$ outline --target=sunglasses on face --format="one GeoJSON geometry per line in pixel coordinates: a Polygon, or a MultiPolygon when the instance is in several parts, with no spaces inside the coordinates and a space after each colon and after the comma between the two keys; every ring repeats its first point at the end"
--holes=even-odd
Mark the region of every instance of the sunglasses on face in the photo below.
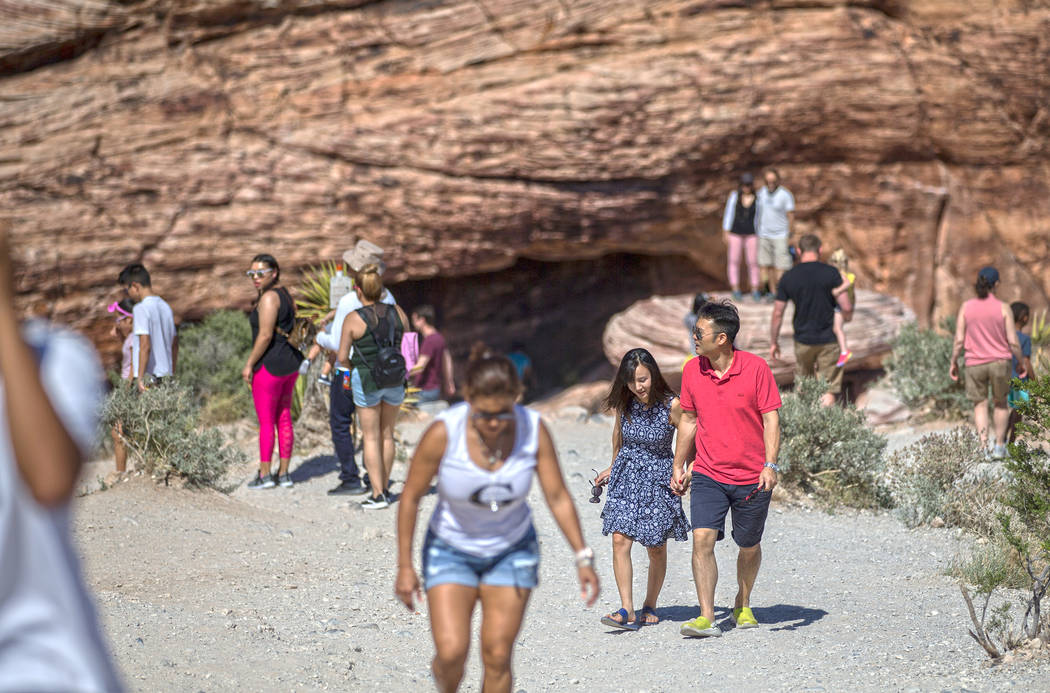
{"type": "Polygon", "coordinates": [[[264,269],[251,269],[246,271],[245,274],[250,279],[262,278],[273,271],[272,268],[268,268],[264,269]]]}
{"type": "Polygon", "coordinates": [[[476,421],[484,421],[488,422],[493,421],[510,421],[514,419],[514,415],[513,411],[506,410],[504,411],[494,412],[472,411],[471,414],[471,418],[476,421]]]}
{"type": "MultiPolygon", "coordinates": [[[[698,341],[702,341],[704,334],[703,330],[699,328],[694,328],[692,332],[693,337],[698,341]]],[[[712,336],[719,334],[724,334],[724,332],[711,332],[712,336]]]]}

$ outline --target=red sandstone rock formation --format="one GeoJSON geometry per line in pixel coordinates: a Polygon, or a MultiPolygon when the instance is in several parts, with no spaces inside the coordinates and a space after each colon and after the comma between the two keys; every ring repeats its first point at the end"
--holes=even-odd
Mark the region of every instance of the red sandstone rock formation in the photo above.
{"type": "MultiPolygon", "coordinates": [[[[643,347],[652,353],[666,379],[678,384],[683,363],[692,356],[692,342],[683,320],[691,308],[693,296],[680,296],[658,296],[637,302],[610,320],[603,336],[603,348],[610,363],[618,366],[624,354],[632,348],[643,347]]],[[[853,320],[844,327],[853,357],[844,368],[851,370],[878,368],[888,353],[902,326],[916,321],[914,313],[897,298],[865,290],[857,290],[853,320]]],[[[768,359],[770,347],[770,326],[773,303],[756,303],[746,299],[737,303],[742,325],[734,343],[737,347],[768,359]]],[[[779,384],[793,382],[795,365],[792,321],[795,306],[789,302],[785,314],[780,337],[781,360],[769,363],[779,384]]],[[[727,294],[714,294],[712,300],[728,299],[727,294]]]]}
{"type": "MultiPolygon", "coordinates": [[[[389,247],[390,279],[472,278],[528,260],[581,261],[611,254],[687,255],[707,282],[725,275],[719,212],[737,172],[775,163],[798,200],[797,232],[815,231],[852,255],[860,285],[901,297],[925,324],[954,311],[980,265],[996,263],[1004,276],[1002,296],[1044,307],[1050,290],[1049,44],[1050,3],[1030,0],[653,0],[438,0],[9,0],[0,6],[0,216],[10,218],[23,271],[17,282],[25,306],[101,335],[116,273],[126,261],[144,260],[181,318],[251,299],[240,273],[251,254],[266,248],[291,271],[341,253],[360,234],[389,247]]],[[[581,294],[563,271],[556,294],[596,324],[621,306],[600,305],[601,291],[581,294]]],[[[479,279],[472,296],[449,296],[438,310],[497,314],[479,279]]],[[[516,321],[514,331],[535,336],[558,326],[544,318],[516,321]]],[[[518,272],[519,295],[544,276],[518,272]]],[[[466,315],[449,331],[476,329],[466,315]]]]}

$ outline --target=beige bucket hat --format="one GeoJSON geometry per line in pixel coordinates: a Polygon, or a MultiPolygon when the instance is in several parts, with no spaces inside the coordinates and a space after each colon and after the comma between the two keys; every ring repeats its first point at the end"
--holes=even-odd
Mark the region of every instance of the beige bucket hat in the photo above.
{"type": "Polygon", "coordinates": [[[362,239],[357,242],[354,247],[343,254],[343,260],[353,272],[357,272],[367,265],[376,263],[379,267],[379,274],[382,275],[385,270],[385,264],[383,261],[384,250],[372,242],[362,239]]]}

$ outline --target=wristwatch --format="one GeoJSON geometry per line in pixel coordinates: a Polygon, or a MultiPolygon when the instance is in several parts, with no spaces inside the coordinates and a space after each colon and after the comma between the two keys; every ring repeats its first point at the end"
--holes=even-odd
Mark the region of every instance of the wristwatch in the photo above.
{"type": "Polygon", "coordinates": [[[594,560],[594,553],[592,547],[586,546],[575,553],[575,561],[578,566],[582,565],[593,566],[594,560]]]}
{"type": "Polygon", "coordinates": [[[764,467],[772,469],[774,472],[779,473],[781,468],[775,463],[770,462],[766,462],[763,466],[764,467]]]}

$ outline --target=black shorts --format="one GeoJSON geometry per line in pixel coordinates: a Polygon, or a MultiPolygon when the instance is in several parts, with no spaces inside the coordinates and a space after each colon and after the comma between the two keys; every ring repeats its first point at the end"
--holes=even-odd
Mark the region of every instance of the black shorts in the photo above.
{"type": "Polygon", "coordinates": [[[690,499],[691,529],[713,529],[718,531],[717,541],[723,540],[726,513],[732,509],[733,539],[742,548],[751,548],[761,542],[772,494],[771,490],[755,492],[757,484],[734,485],[721,483],[703,474],[692,472],[690,499]],[[750,500],[744,500],[750,495],[750,500]]]}

